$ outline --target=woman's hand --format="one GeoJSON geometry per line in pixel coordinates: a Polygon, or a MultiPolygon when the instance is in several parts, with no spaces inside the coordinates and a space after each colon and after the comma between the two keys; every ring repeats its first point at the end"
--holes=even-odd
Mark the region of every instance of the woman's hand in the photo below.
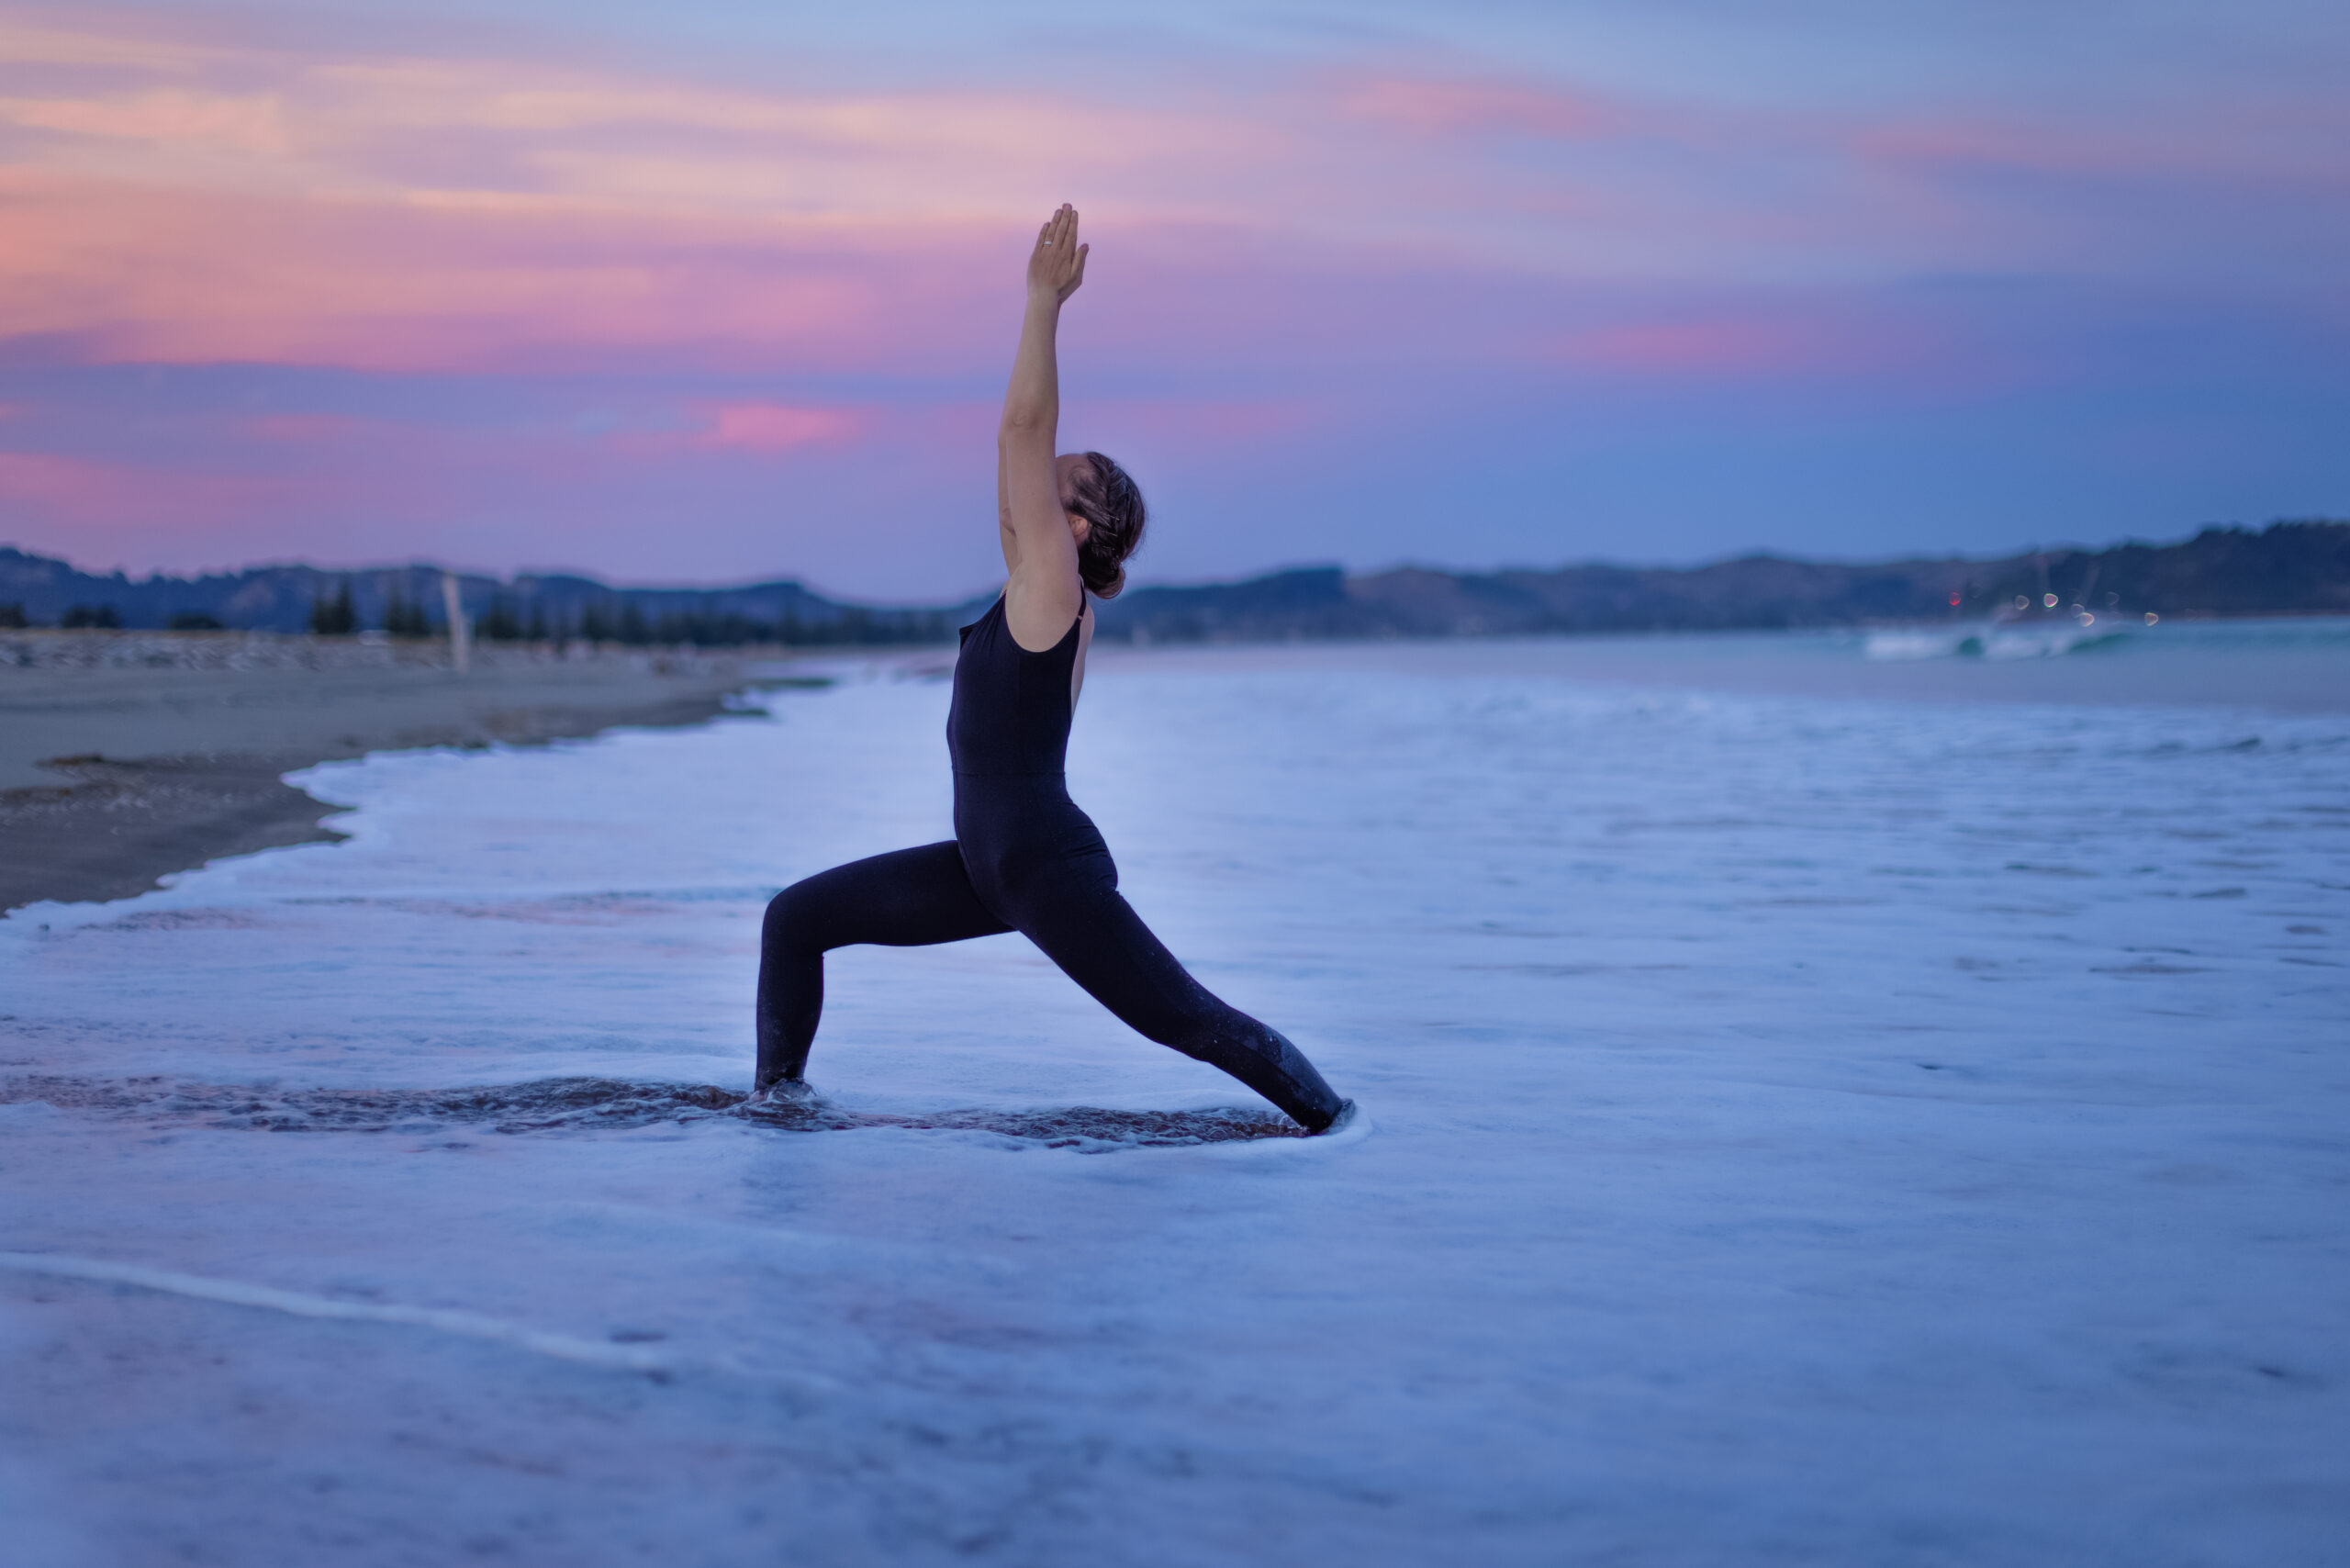
{"type": "Polygon", "coordinates": [[[1028,263],[1027,285],[1031,300],[1049,299],[1057,308],[1081,286],[1088,246],[1078,243],[1078,215],[1073,207],[1064,204],[1041,229],[1028,263]]]}

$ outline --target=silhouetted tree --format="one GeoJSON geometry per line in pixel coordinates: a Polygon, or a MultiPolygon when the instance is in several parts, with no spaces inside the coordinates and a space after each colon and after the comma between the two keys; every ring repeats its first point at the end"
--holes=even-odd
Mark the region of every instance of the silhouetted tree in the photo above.
{"type": "Polygon", "coordinates": [[[388,590],[383,620],[383,628],[388,634],[398,637],[423,638],[432,635],[432,627],[422,602],[408,600],[396,584],[388,590]]]}
{"type": "Polygon", "coordinates": [[[69,608],[59,625],[65,629],[119,629],[121,623],[118,612],[113,605],[91,606],[77,604],[69,608]]]}
{"type": "Polygon", "coordinates": [[[337,594],[332,600],[314,599],[310,618],[310,628],[315,635],[346,635],[357,631],[357,618],[350,579],[346,577],[341,581],[337,594]]]}

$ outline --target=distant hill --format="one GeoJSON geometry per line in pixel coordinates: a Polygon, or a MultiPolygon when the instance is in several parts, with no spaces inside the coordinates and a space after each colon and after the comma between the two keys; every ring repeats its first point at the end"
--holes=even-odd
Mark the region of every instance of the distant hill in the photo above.
{"type": "Polygon", "coordinates": [[[1850,566],[1757,555],[1692,568],[1639,568],[1600,565],[1468,574],[1407,567],[1360,577],[1331,567],[1299,569],[1235,584],[1136,589],[1102,607],[1099,636],[1152,642],[1795,628],[1986,615],[1997,608],[2055,593],[2060,605],[2179,614],[2350,613],[2350,521],[2296,521],[2261,529],[2215,528],[2173,545],[2128,544],[2101,551],[2060,550],[1986,561],[1951,557],[1850,566]]]}
{"type": "MultiPolygon", "coordinates": [[[[1983,615],[2020,599],[2165,614],[2350,613],[2350,521],[2292,521],[2256,530],[2215,527],[2178,543],[2044,552],[1981,562],[1954,557],[1852,565],[1755,555],[1693,568],[1641,568],[1600,565],[1468,574],[1412,567],[1353,577],[1334,566],[1287,571],[1244,581],[1195,587],[1138,588],[1102,606],[1099,636],[1141,643],[1817,627],[1983,615]]],[[[709,589],[621,588],[578,576],[525,575],[506,582],[477,575],[460,577],[464,605],[485,636],[531,639],[577,636],[632,643],[878,644],[946,642],[993,596],[938,608],[878,608],[829,599],[791,580],[709,589]]],[[[421,565],[338,572],[289,565],[193,578],[84,575],[63,562],[0,547],[0,622],[103,623],[146,629],[206,619],[229,628],[297,633],[311,627],[313,608],[348,589],[357,627],[382,627],[389,614],[422,630],[442,617],[441,568],[421,565]]]]}
{"type": "MultiPolygon", "coordinates": [[[[487,637],[535,640],[581,635],[618,642],[722,644],[773,641],[795,644],[890,644],[949,640],[974,607],[880,608],[830,600],[793,579],[710,589],[621,588],[570,575],[522,575],[504,583],[485,576],[459,575],[461,599],[469,620],[487,637]]],[[[207,620],[228,629],[292,633],[311,630],[314,607],[333,603],[347,586],[357,629],[377,629],[405,620],[413,631],[437,626],[443,621],[442,568],[424,564],[335,571],[303,566],[274,566],[200,577],[98,576],[80,572],[64,562],[0,546],[0,626],[10,622],[12,608],[30,625],[113,623],[127,628],[160,628],[207,620]]]]}

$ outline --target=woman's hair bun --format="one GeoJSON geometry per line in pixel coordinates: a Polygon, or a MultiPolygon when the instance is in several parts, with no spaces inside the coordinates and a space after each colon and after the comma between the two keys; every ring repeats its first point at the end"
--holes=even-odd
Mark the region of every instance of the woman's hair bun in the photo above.
{"type": "Polygon", "coordinates": [[[1088,534],[1079,552],[1080,577],[1087,590],[1102,599],[1115,598],[1125,586],[1124,562],[1140,547],[1147,521],[1147,509],[1138,486],[1117,463],[1099,452],[1087,452],[1087,465],[1074,475],[1069,510],[1088,521],[1088,534]]]}

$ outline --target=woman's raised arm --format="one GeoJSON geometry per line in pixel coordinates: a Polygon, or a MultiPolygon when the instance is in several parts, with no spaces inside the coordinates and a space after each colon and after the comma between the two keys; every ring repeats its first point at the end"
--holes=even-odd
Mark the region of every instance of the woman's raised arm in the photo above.
{"type": "Polygon", "coordinates": [[[1078,213],[1065,204],[1041,229],[1027,267],[1025,314],[999,431],[999,505],[1001,538],[1009,577],[1005,605],[1007,622],[1020,645],[1042,650],[1058,643],[1082,610],[1084,599],[1078,569],[1078,540],[1061,490],[1056,458],[1058,398],[1056,337],[1060,307],[1081,286],[1087,248],[1077,241],[1078,213]]]}

